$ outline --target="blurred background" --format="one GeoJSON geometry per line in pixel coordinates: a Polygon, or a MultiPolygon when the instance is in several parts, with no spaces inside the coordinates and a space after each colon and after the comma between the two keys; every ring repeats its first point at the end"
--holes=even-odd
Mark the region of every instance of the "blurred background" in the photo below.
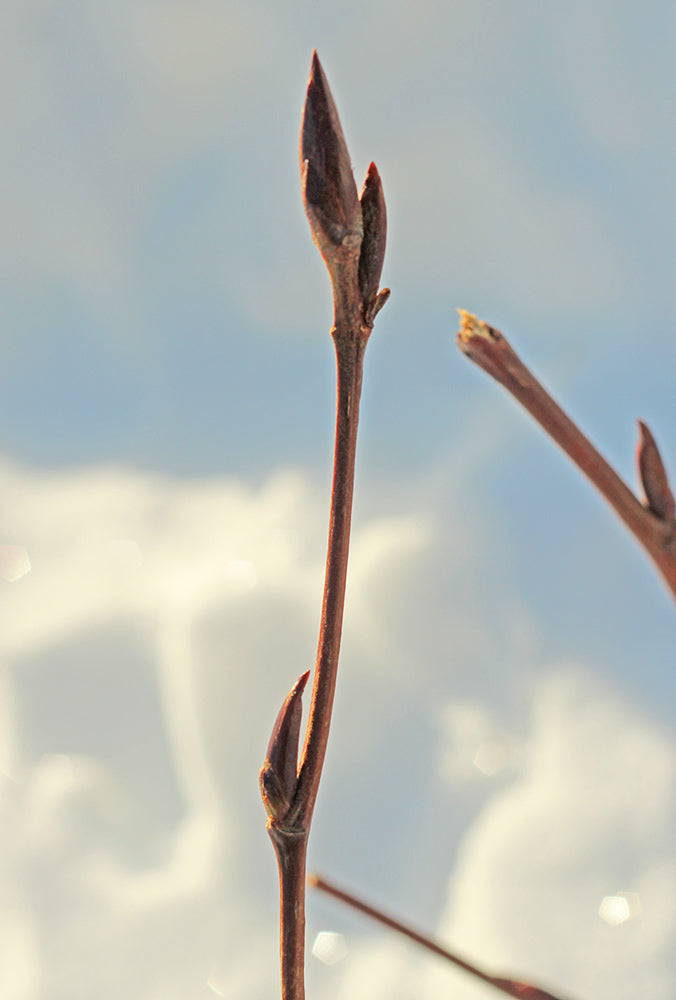
{"type": "MultiPolygon", "coordinates": [[[[673,603],[638,546],[540,430],[454,348],[458,306],[498,326],[632,486],[637,416],[648,422],[675,477],[676,219],[676,9],[669,3],[346,0],[339,4],[210,0],[4,1],[0,36],[2,99],[0,325],[0,575],[0,995],[7,1000],[182,1000],[278,996],[277,883],[256,779],[276,712],[291,684],[313,663],[321,597],[333,428],[334,380],[329,284],[301,207],[297,139],[312,49],[317,47],[339,108],[359,188],[371,159],[381,171],[388,206],[389,236],[383,283],[393,288],[367,352],[345,635],[334,724],[310,845],[310,865],[437,935],[497,973],[523,975],[579,1000],[671,1000],[676,992],[676,634],[673,603]]],[[[324,899],[309,898],[308,996],[478,1000],[492,993],[324,899]]]]}

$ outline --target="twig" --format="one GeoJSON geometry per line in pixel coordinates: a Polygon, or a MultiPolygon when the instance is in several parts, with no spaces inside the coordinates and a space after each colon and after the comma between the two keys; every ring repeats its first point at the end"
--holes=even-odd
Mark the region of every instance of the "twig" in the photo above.
{"type": "Polygon", "coordinates": [[[639,473],[646,496],[646,503],[642,504],[582,432],[552,398],[523,363],[501,332],[460,309],[461,327],[456,339],[460,349],[480,367],[504,386],[530,413],[543,428],[560,446],[609,503],[656,565],[672,595],[676,598],[676,525],[673,496],[669,487],[665,470],[654,440],[645,424],[639,422],[641,437],[639,443],[639,473]]]}
{"type": "Polygon", "coordinates": [[[336,898],[376,921],[405,936],[423,947],[511,997],[517,997],[523,1000],[562,1000],[553,994],[533,985],[509,978],[491,975],[436,941],[349,893],[314,872],[308,876],[308,885],[336,898]]]}
{"type": "Polygon", "coordinates": [[[358,197],[337,109],[315,51],[305,103],[301,133],[301,166],[303,198],[312,233],[329,271],[334,297],[334,323],[331,331],[337,358],[337,415],[327,559],[319,639],[310,710],[300,764],[297,763],[301,697],[307,674],[294,685],[278,715],[260,777],[262,796],[268,814],[267,827],[277,855],[280,878],[281,972],[283,1000],[304,1000],[305,870],[308,838],[328,740],[340,647],[349,545],[357,433],[364,353],[375,317],[389,295],[389,290],[378,290],[385,249],[386,217],[381,181],[374,164],[370,166],[362,192],[358,197]]]}

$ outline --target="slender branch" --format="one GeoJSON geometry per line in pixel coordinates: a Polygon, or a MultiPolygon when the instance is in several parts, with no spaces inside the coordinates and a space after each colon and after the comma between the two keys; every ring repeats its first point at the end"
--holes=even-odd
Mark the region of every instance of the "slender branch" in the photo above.
{"type": "MultiPolygon", "coordinates": [[[[676,598],[676,521],[673,516],[673,507],[655,508],[648,503],[643,505],[582,432],[552,398],[521,360],[502,333],[461,309],[461,328],[457,337],[458,346],[481,368],[504,386],[528,411],[543,428],[560,446],[609,503],[656,565],[672,595],[676,598]]],[[[664,476],[664,491],[666,484],[666,474],[661,466],[664,476]]]]}
{"type": "Polygon", "coordinates": [[[337,408],[334,464],[326,571],[312,699],[298,779],[298,788],[295,803],[288,820],[309,828],[316,799],[327,746],[336,681],[342,629],[350,535],[359,408],[366,337],[358,330],[338,330],[335,326],[332,332],[336,347],[337,375],[337,408]]]}
{"type": "Polygon", "coordinates": [[[357,435],[364,354],[376,314],[390,295],[388,289],[378,290],[385,249],[386,215],[381,181],[374,164],[370,166],[362,192],[358,197],[337,110],[322,68],[314,52],[301,129],[301,169],[303,198],[312,234],[329,271],[334,297],[334,323],[332,329],[337,365],[337,414],[327,559],[316,665],[311,702],[302,755],[298,766],[301,697],[307,674],[293,686],[278,715],[260,776],[261,792],[268,814],[267,827],[276,852],[280,881],[280,929],[282,1000],[304,1000],[305,877],[307,844],[327,746],[336,682],[342,628],[349,547],[357,435]]]}
{"type": "Polygon", "coordinates": [[[282,996],[285,1000],[303,1000],[305,995],[304,982],[305,929],[305,898],[304,885],[306,869],[307,839],[308,830],[296,833],[286,830],[279,830],[274,824],[269,822],[268,829],[274,847],[278,863],[280,890],[280,953],[282,996]]]}
{"type": "Polygon", "coordinates": [[[303,752],[292,805],[280,821],[270,815],[268,828],[277,857],[280,880],[280,945],[283,1000],[304,1000],[305,930],[305,880],[307,845],[328,740],[337,673],[343,617],[350,531],[360,390],[366,340],[355,336],[339,338],[334,333],[338,369],[336,434],[327,559],[320,631],[312,697],[303,752]]]}
{"type": "Polygon", "coordinates": [[[308,885],[321,891],[339,900],[383,925],[408,938],[429,951],[445,959],[454,965],[511,997],[517,997],[523,1000],[561,1000],[554,995],[536,986],[509,978],[492,975],[445,947],[440,943],[370,904],[340,888],[320,875],[313,873],[308,876],[308,885]]]}

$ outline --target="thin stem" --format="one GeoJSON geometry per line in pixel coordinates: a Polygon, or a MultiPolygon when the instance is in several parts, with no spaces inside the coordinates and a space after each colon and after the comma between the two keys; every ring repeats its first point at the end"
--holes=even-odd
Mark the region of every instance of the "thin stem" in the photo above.
{"type": "Polygon", "coordinates": [[[307,847],[311,822],[327,746],[336,681],[342,628],[350,534],[359,407],[364,353],[369,331],[360,326],[357,331],[332,331],[336,347],[337,369],[337,415],[328,545],[322,611],[312,698],[293,805],[283,820],[268,819],[268,828],[277,856],[280,880],[280,936],[282,1000],[304,1000],[305,918],[305,879],[307,847]]]}
{"type": "Polygon", "coordinates": [[[283,1000],[304,1000],[305,918],[305,884],[307,841],[307,832],[294,835],[288,831],[279,831],[272,823],[268,828],[274,846],[278,864],[280,892],[280,949],[282,996],[283,1000]]]}
{"type": "Polygon", "coordinates": [[[429,951],[445,959],[468,973],[510,996],[531,1000],[559,1000],[554,995],[545,991],[538,987],[509,978],[493,976],[448,949],[433,939],[385,913],[381,910],[331,883],[323,877],[313,873],[308,878],[308,884],[339,900],[381,924],[408,938],[429,951]]]}
{"type": "Polygon", "coordinates": [[[522,361],[502,333],[461,310],[461,328],[457,340],[459,347],[480,367],[504,386],[528,411],[547,433],[566,453],[612,507],[656,565],[672,595],[676,598],[676,522],[662,519],[644,507],[624,482],[583,433],[554,400],[522,361]]]}
{"type": "Polygon", "coordinates": [[[375,316],[390,295],[387,289],[378,290],[385,249],[386,212],[380,177],[374,163],[369,168],[362,193],[358,196],[337,109],[315,51],[304,107],[300,147],[303,200],[314,239],[330,273],[334,302],[333,336],[337,362],[337,411],[328,546],[320,628],[311,704],[299,766],[297,758],[302,693],[307,676],[303,675],[292,688],[277,717],[260,776],[261,793],[268,814],[267,827],[277,854],[280,882],[282,1000],[304,1000],[305,875],[307,843],[327,747],[336,682],[343,618],[354,484],[355,458],[364,354],[375,316]]]}
{"type": "Polygon", "coordinates": [[[289,817],[291,823],[309,827],[315,804],[328,740],[341,640],[348,560],[354,481],[356,447],[364,353],[367,339],[356,332],[344,333],[334,328],[333,334],[336,348],[337,372],[337,407],[333,478],[326,569],[320,629],[311,705],[299,773],[296,803],[289,817]]]}

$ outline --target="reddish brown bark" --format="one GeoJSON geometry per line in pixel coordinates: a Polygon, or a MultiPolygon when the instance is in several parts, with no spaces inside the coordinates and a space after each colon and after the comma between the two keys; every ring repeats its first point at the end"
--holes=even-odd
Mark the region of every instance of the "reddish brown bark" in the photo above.
{"type": "Polygon", "coordinates": [[[475,363],[500,383],[523,405],[550,436],[566,453],[609,503],[656,565],[666,585],[676,600],[676,525],[668,498],[671,494],[657,449],[644,446],[642,476],[649,503],[648,507],[642,504],[609,464],[527,368],[501,332],[460,309],[461,327],[457,337],[458,346],[475,363]]]}
{"type": "Polygon", "coordinates": [[[334,298],[334,321],[331,333],[335,346],[337,366],[337,405],[333,477],[326,568],[317,656],[308,721],[300,761],[296,770],[296,749],[303,678],[295,685],[280,712],[261,773],[261,788],[268,815],[267,827],[276,852],[280,878],[280,921],[282,1000],[304,1000],[305,874],[307,844],[327,746],[336,683],[342,628],[349,546],[357,435],[364,354],[375,316],[389,295],[389,290],[377,290],[385,251],[386,215],[381,181],[374,163],[370,166],[362,194],[358,197],[339,117],[319,59],[314,52],[301,129],[301,171],[303,199],[312,234],[329,271],[334,298]]]}

